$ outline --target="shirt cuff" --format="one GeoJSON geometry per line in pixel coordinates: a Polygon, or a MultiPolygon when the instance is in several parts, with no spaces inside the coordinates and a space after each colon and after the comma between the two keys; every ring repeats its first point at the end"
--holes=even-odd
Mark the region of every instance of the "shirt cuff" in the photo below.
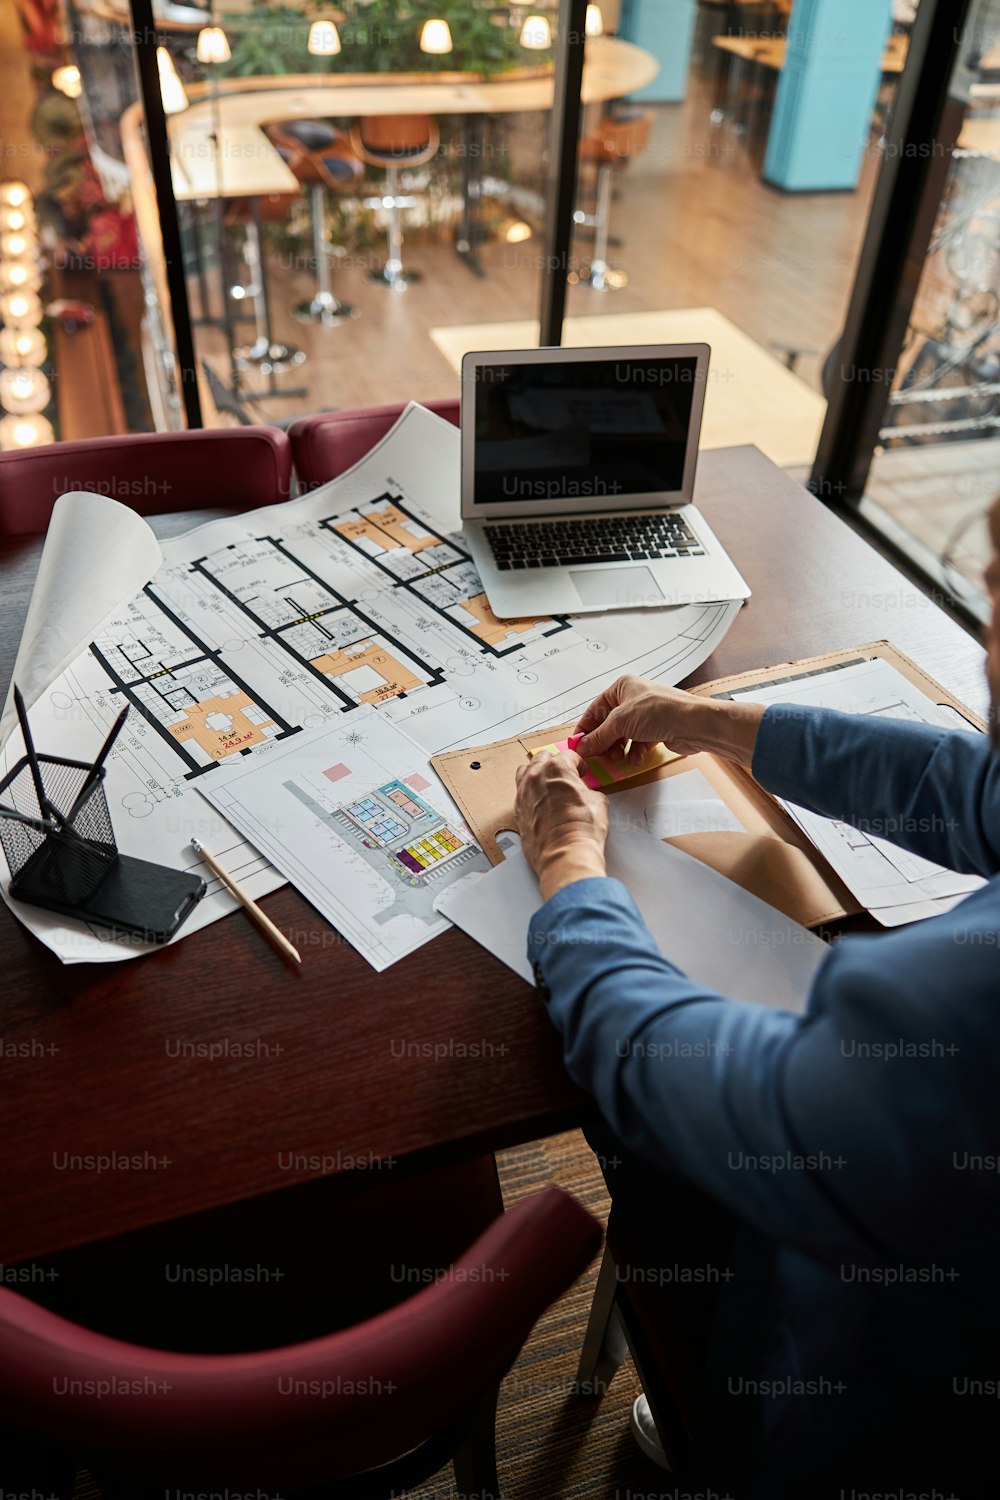
{"type": "Polygon", "coordinates": [[[545,958],[561,940],[559,930],[564,918],[569,914],[605,917],[615,908],[635,913],[633,898],[621,881],[610,877],[585,877],[560,888],[532,917],[528,928],[527,955],[532,967],[536,985],[546,1001],[549,997],[544,971],[545,958]]]}

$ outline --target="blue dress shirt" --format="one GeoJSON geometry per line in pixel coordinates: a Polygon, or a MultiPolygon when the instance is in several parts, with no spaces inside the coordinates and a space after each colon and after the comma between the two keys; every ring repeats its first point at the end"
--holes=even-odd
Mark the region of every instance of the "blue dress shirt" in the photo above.
{"type": "MultiPolygon", "coordinates": [[[[995,1289],[1000,1250],[1000,877],[1000,788],[1000,762],[982,735],[775,704],[762,716],[752,771],[764,788],[816,812],[861,826],[954,871],[979,873],[990,882],[946,913],[906,928],[838,940],[818,969],[803,1016],[726,999],[691,980],[658,951],[625,887],[611,879],[585,879],[559,890],[532,919],[528,948],[550,993],[548,1012],[562,1035],[567,1069],[590,1092],[623,1147],[663,1172],[682,1174],[728,1206],[774,1248],[766,1284],[726,1290],[730,1334],[715,1378],[717,1395],[752,1400],[757,1452],[744,1460],[769,1496],[790,1476],[832,1475],[838,1464],[860,1466],[862,1488],[872,1489],[870,1462],[906,1445],[884,1484],[914,1468],[926,1482],[929,1468],[974,1449],[982,1424],[1000,1420],[1000,1307],[995,1289]],[[768,1337],[747,1347],[739,1337],[740,1297],[769,1304],[768,1337]]],[[[725,1433],[716,1431],[717,1457],[725,1458],[725,1433]]]]}

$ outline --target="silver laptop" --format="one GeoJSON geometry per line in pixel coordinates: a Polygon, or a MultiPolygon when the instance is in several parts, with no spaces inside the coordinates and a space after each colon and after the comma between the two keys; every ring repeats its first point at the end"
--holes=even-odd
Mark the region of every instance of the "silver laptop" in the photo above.
{"type": "Polygon", "coordinates": [[[748,598],[751,591],[692,502],[710,352],[708,345],[689,344],[470,353],[463,359],[461,413],[463,530],[492,609],[501,619],[748,598]]]}

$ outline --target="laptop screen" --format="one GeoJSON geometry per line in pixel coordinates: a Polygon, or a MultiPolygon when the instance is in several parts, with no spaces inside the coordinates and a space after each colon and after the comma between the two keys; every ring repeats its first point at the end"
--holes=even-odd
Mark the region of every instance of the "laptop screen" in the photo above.
{"type": "Polygon", "coordinates": [[[475,372],[474,505],[606,498],[613,506],[615,497],[674,494],[682,490],[699,361],[692,355],[657,357],[650,358],[573,360],[562,363],[499,363],[479,366],[475,372]]]}

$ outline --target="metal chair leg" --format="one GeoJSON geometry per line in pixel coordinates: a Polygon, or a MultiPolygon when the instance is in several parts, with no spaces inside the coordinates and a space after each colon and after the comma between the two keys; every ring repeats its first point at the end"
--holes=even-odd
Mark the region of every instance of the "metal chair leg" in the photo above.
{"type": "Polygon", "coordinates": [[[580,1395],[603,1397],[618,1369],[629,1355],[628,1344],[616,1306],[618,1282],[616,1266],[610,1251],[606,1245],[597,1282],[576,1376],[576,1389],[580,1395]]]}
{"type": "Polygon", "coordinates": [[[502,1500],[496,1466],[496,1414],[499,1386],[494,1386],[481,1400],[475,1411],[471,1429],[468,1436],[453,1458],[453,1469],[459,1500],[502,1500]]]}
{"type": "Polygon", "coordinates": [[[297,306],[294,314],[301,321],[312,321],[327,326],[337,326],[340,320],[354,316],[354,309],[338,300],[332,291],[329,260],[330,250],[325,231],[326,198],[323,185],[315,182],[310,189],[310,202],[313,255],[316,271],[316,292],[312,299],[297,306]]]}
{"type": "Polygon", "coordinates": [[[389,165],[387,169],[386,192],[381,198],[365,199],[366,206],[381,207],[387,212],[388,258],[381,269],[372,271],[370,279],[396,292],[405,291],[410,283],[421,280],[419,273],[411,272],[404,274],[402,260],[403,235],[401,213],[402,209],[414,206],[417,200],[409,195],[399,195],[399,166],[389,165]]]}
{"type": "Polygon", "coordinates": [[[602,291],[607,288],[607,258],[609,241],[613,172],[612,163],[606,162],[601,164],[598,173],[594,255],[591,264],[590,284],[593,290],[602,291]]]}

